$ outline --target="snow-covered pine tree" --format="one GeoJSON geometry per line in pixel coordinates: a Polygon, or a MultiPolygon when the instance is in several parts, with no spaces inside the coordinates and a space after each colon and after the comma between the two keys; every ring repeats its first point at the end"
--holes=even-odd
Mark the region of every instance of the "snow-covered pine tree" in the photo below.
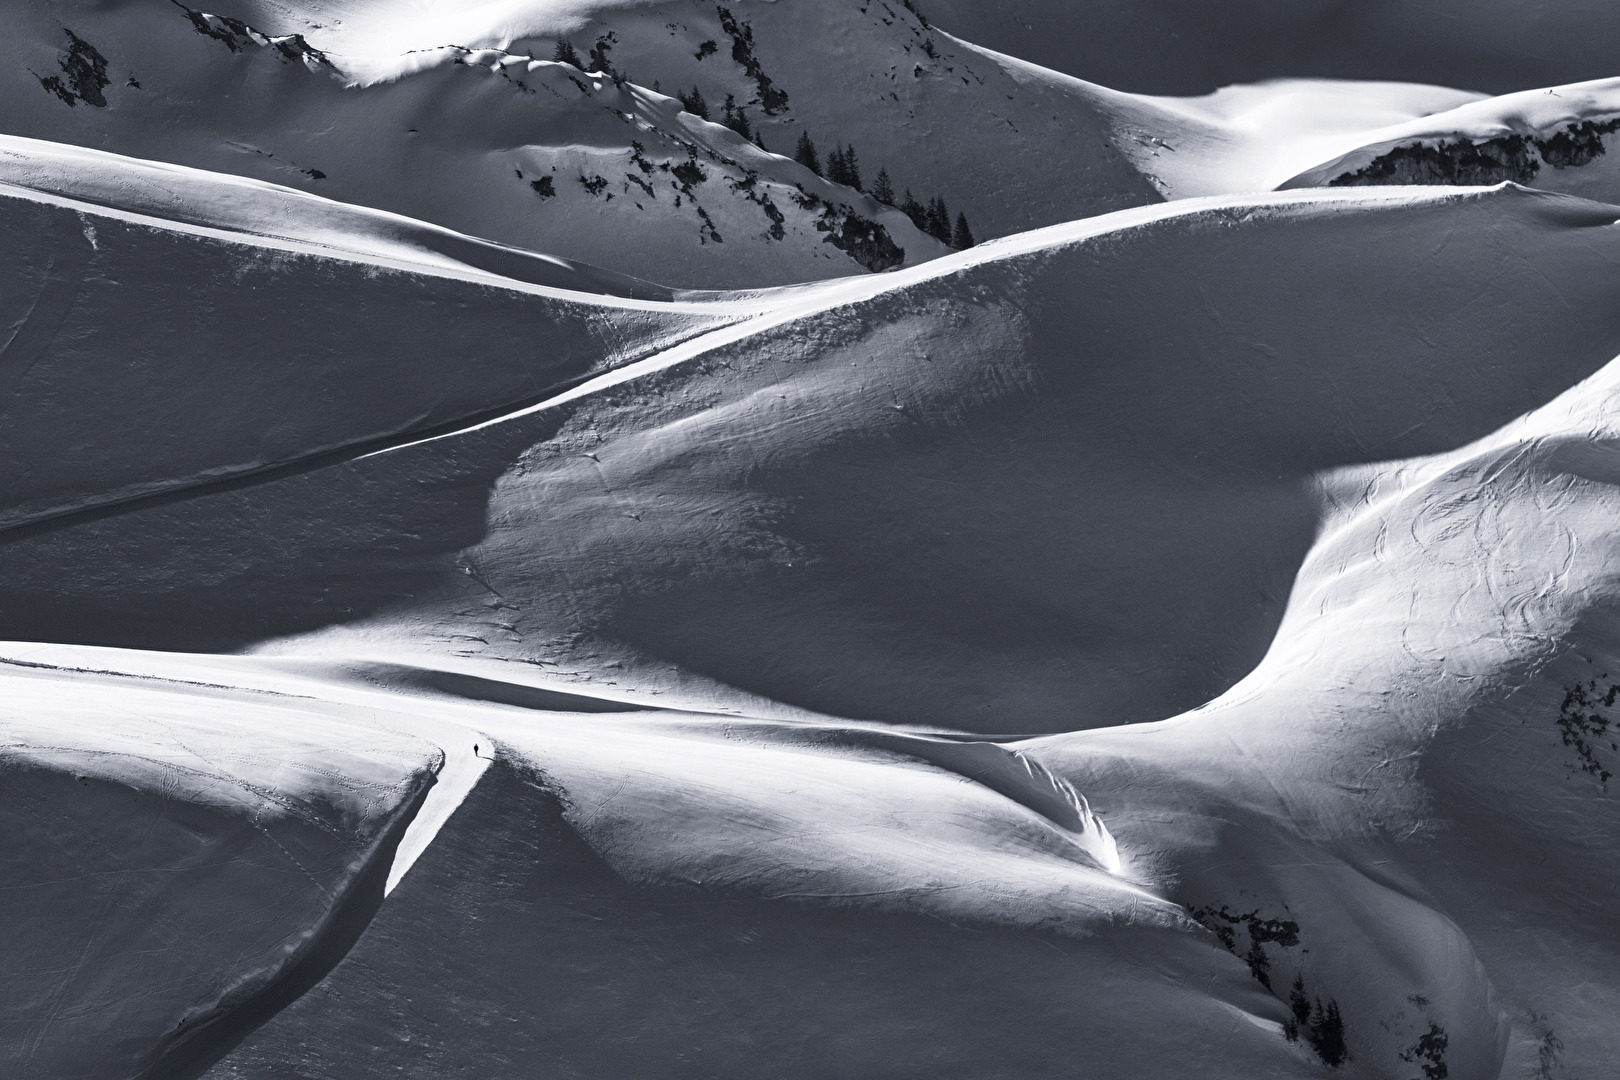
{"type": "Polygon", "coordinates": [[[976,241],[972,233],[964,213],[958,212],[951,242],[952,247],[962,250],[975,246],[976,241]]]}
{"type": "Polygon", "coordinates": [[[822,173],[821,165],[813,142],[806,131],[801,131],[794,153],[794,160],[819,175],[822,173]]]}

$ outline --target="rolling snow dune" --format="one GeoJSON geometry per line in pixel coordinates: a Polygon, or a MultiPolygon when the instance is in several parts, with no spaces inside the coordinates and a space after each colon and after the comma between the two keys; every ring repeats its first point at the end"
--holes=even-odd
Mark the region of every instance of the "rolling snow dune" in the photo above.
{"type": "Polygon", "coordinates": [[[755,1076],[765,1055],[771,1076],[805,1080],[841,1075],[972,1078],[1044,1075],[1169,1078],[1193,1074],[1275,1078],[1298,1076],[1310,1065],[1277,1034],[1278,1012],[1233,958],[1194,934],[1121,922],[1084,938],[1002,926],[974,926],[871,910],[858,898],[831,909],[813,900],[762,900],[692,883],[654,891],[628,884],[570,829],[556,788],[521,757],[505,751],[341,967],[209,1073],[209,1080],[264,1080],[296,1074],[314,1080],[374,1080],[414,1069],[445,1077],[564,1074],[585,1077],[755,1076]]]}
{"type": "Polygon", "coordinates": [[[9,637],[228,650],[330,628],[276,650],[413,654],[444,649],[500,668],[536,662],[678,701],[732,686],[740,709],[761,701],[862,719],[1000,732],[1051,731],[1165,717],[1214,696],[1245,675],[1265,651],[1320,521],[1318,471],[1458,447],[1557,394],[1620,352],[1620,318],[1602,299],[1614,285],[1614,209],[1508,187],[1457,194],[1424,189],[1183,202],[1034,234],[911,271],[740,299],[755,316],[474,428],[260,482],[176,491],[166,500],[17,535],[4,548],[3,616],[9,637]]]}
{"type": "Polygon", "coordinates": [[[1345,1019],[1348,1076],[1398,1076],[1415,1059],[1461,1078],[1599,1073],[1617,1051],[1611,1026],[1614,916],[1588,899],[1615,875],[1607,780],[1620,755],[1569,719],[1573,689],[1604,696],[1619,657],[1607,643],[1620,586],[1613,564],[1620,360],[1496,431],[1441,454],[1318,469],[1313,480],[1326,509],[1270,652],[1252,673],[1213,703],[1170,721],[1028,739],[995,750],[1067,778],[1100,814],[1121,858],[1110,873],[1051,817],[927,758],[926,746],[976,744],[818,721],[768,722],[670,712],[578,714],[492,703],[486,693],[428,707],[410,681],[351,690],[270,658],[167,658],[105,650],[8,646],[33,678],[89,693],[120,675],[161,674],[179,692],[241,699],[244,688],[312,693],[281,706],[399,731],[404,711],[435,712],[439,739],[479,740],[492,759],[360,941],[319,987],[267,1024],[208,1074],[218,1080],[281,1076],[380,1077],[413,1063],[458,1076],[518,1061],[607,1077],[660,1046],[677,1076],[685,1053],[723,1075],[744,1075],[759,1046],[798,1046],[783,1075],[821,1076],[838,1062],[893,1050],[901,1001],[943,1000],[904,1023],[897,1075],[1008,1076],[1067,1065],[1083,1076],[1289,1076],[1309,1073],[1310,1050],[1281,1036],[1292,981],[1345,1019]],[[1181,1021],[1164,1036],[1165,1008],[1181,1021]]]}
{"type": "MultiPolygon", "coordinates": [[[[1534,181],[1619,198],[1600,126],[1620,112],[1610,81],[1500,96],[1414,84],[1281,80],[1182,99],[1124,94],[966,43],[906,5],[800,0],[769,4],[247,2],[220,15],[151,0],[51,5],[0,0],[22,29],[0,43],[0,127],[0,447],[0,819],[9,840],[0,888],[0,1073],[49,1080],[374,1080],[394,1076],[896,1077],[1559,1080],[1606,1075],[1620,1057],[1615,778],[1620,772],[1620,305],[1620,206],[1521,186],[1269,188],[1452,170],[1426,154],[1534,151],[1534,181]],[[895,210],[683,110],[672,90],[741,99],[777,152],[804,130],[960,207],[997,238],[953,254],[895,210]],[[572,34],[596,71],[547,59],[555,35],[572,34]]],[[[1295,12],[1360,34],[1428,18],[1369,3],[1295,12]]],[[[1424,70],[1466,65],[1508,46],[1474,37],[1424,70]]],[[[1169,13],[1223,29],[1272,8],[1169,13]]],[[[1112,8],[1087,7],[1104,42],[1112,8]]]]}

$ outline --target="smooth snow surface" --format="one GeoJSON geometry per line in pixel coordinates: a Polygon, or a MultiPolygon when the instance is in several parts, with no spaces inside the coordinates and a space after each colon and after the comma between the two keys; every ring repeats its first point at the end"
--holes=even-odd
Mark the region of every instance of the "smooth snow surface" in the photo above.
{"type": "Polygon", "coordinates": [[[1592,32],[1558,56],[1578,76],[1609,26],[1576,2],[1475,19],[1442,56],[1426,14],[1382,4],[1145,6],[1131,37],[1210,31],[1148,61],[1129,93],[1086,80],[1123,7],[996,4],[1062,44],[1096,31],[1067,74],[1035,65],[976,8],[840,0],[470,3],[256,0],[205,13],[168,0],[0,4],[0,454],[0,1075],[37,1080],[664,1078],[1591,1080],[1620,1063],[1620,816],[1620,179],[1620,93],[1613,79],[1524,90],[1511,59],[1572,18],[1592,32]],[[1276,71],[1266,44],[1169,79],[1166,66],[1265,18],[1347,35],[1334,64],[1276,71]],[[930,237],[896,205],[903,191],[965,213],[978,243],[930,237]],[[826,151],[857,145],[864,191],[787,157],[805,131],[826,151]],[[770,150],[681,107],[695,85],[717,119],[729,93],[770,150]],[[1406,28],[1413,39],[1369,69],[1364,46],[1406,28]]]}

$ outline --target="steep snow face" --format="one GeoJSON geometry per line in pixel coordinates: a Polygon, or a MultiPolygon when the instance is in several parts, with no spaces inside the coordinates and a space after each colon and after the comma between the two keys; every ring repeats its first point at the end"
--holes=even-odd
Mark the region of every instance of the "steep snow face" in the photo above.
{"type": "Polygon", "coordinates": [[[325,974],[359,934],[379,903],[392,852],[443,761],[436,746],[405,734],[354,724],[285,696],[244,694],[219,685],[145,680],[37,665],[22,649],[0,670],[0,817],[7,839],[3,852],[7,946],[0,962],[0,1056],[6,1076],[55,1080],[193,1074],[325,974]]]}
{"type": "Polygon", "coordinates": [[[231,649],[341,623],[353,626],[282,650],[454,652],[503,669],[518,661],[610,681],[656,700],[757,709],[759,700],[858,718],[1004,732],[1056,730],[1162,717],[1209,699],[1243,676],[1265,651],[1320,518],[1312,476],[1325,468],[1456,447],[1545,401],[1619,352],[1609,207],[1509,189],[1291,194],[1136,211],[994,244],[914,270],[743,298],[734,313],[753,315],[461,431],[400,436],[392,449],[235,485],[190,485],[97,519],[65,519],[13,537],[3,550],[6,632],[16,637],[231,649]]]}
{"type": "Polygon", "coordinates": [[[457,231],[684,287],[758,286],[869,272],[932,258],[948,249],[898,212],[685,112],[673,98],[545,57],[441,45],[411,58],[412,74],[382,85],[351,87],[334,61],[300,35],[270,35],[237,20],[154,0],[111,7],[44,5],[12,0],[10,17],[18,28],[0,48],[0,90],[10,104],[4,126],[13,134],[57,140],[266,180],[439,223],[457,231]]]}

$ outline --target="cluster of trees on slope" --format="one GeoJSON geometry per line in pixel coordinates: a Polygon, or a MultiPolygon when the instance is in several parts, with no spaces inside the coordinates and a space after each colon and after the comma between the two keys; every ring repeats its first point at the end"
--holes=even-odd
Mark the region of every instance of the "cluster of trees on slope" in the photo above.
{"type": "MultiPolygon", "coordinates": [[[[916,199],[909,189],[897,201],[890,176],[881,168],[870,190],[863,184],[857,150],[851,145],[837,144],[823,162],[808,132],[801,133],[793,155],[797,162],[829,180],[870,194],[880,202],[901,209],[921,231],[959,250],[975,246],[976,240],[964,213],[958,212],[953,223],[945,200],[938,194],[925,203],[916,199]]],[[[727,94],[719,122],[766,150],[763,140],[747,118],[746,107],[736,105],[734,95],[727,94]]],[[[695,85],[689,90],[676,93],[686,111],[705,120],[711,119],[711,110],[700,88],[695,85]]]]}
{"type": "MultiPolygon", "coordinates": [[[[801,132],[794,154],[796,161],[832,182],[865,192],[881,203],[898,208],[923,232],[960,251],[974,246],[977,242],[964,212],[957,212],[954,223],[944,198],[937,194],[925,203],[915,198],[909,188],[899,200],[885,168],[880,170],[870,191],[863,183],[858,155],[853,145],[836,145],[823,164],[809,132],[801,132]]],[[[724,31],[733,38],[733,57],[759,85],[761,106],[768,116],[782,112],[787,104],[788,94],[773,85],[754,55],[751,26],[737,21],[725,7],[718,7],[724,31]]],[[[749,119],[746,106],[737,104],[734,94],[727,93],[718,122],[767,151],[762,135],[749,119]]],[[[590,52],[590,64],[621,85],[628,77],[613,68],[607,55],[617,39],[611,31],[599,39],[590,52]]],[[[697,84],[688,91],[675,92],[686,111],[704,120],[713,120],[711,107],[697,84]]],[[[565,38],[556,42],[553,60],[585,70],[586,65],[571,42],[565,38]]],[[[695,57],[699,62],[718,51],[716,42],[704,41],[695,57]]],[[[927,21],[910,1],[906,5],[926,27],[927,21]]]]}
{"type": "Polygon", "coordinates": [[[974,246],[976,242],[964,213],[957,213],[954,228],[944,198],[936,195],[926,204],[919,202],[908,188],[902,200],[896,200],[892,182],[885,168],[880,170],[870,191],[863,185],[857,153],[853,145],[837,145],[827,156],[824,169],[813,141],[807,132],[801,132],[794,155],[796,161],[832,182],[865,191],[880,202],[901,209],[920,230],[957,249],[965,249],[974,246]]]}

